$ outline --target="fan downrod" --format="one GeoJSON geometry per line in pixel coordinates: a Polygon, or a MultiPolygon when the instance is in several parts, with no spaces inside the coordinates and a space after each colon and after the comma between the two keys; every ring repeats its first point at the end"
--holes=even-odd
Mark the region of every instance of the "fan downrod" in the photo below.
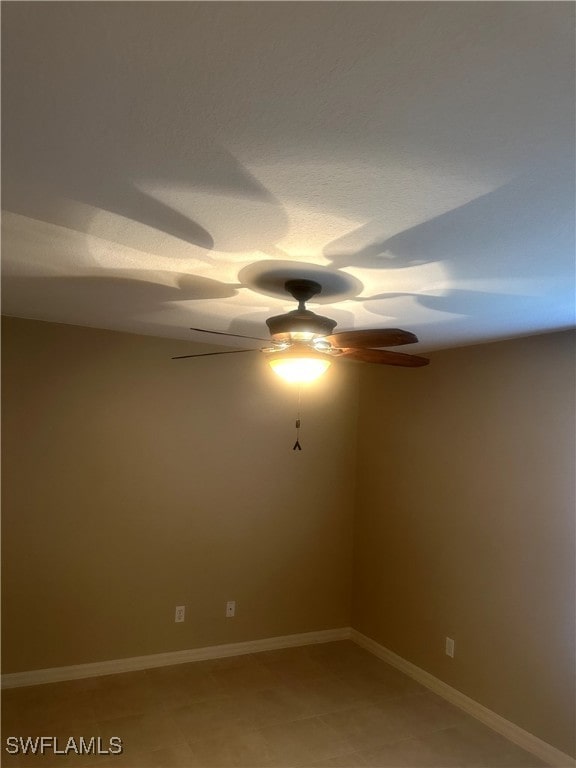
{"type": "Polygon", "coordinates": [[[336,321],[319,315],[305,308],[305,302],[321,292],[322,288],[320,284],[315,281],[307,279],[289,279],[284,284],[285,289],[298,303],[298,308],[290,312],[266,319],[266,323],[274,340],[279,341],[293,341],[293,334],[309,334],[313,336],[326,336],[332,333],[336,325],[336,321]]]}
{"type": "Polygon", "coordinates": [[[320,284],[315,281],[306,279],[292,279],[286,281],[284,286],[287,292],[291,294],[294,299],[299,302],[299,309],[305,309],[304,304],[314,296],[320,294],[322,289],[320,284]]]}

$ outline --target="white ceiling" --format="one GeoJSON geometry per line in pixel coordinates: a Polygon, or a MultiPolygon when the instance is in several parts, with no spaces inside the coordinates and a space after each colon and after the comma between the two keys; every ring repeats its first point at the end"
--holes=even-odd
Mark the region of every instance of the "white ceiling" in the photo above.
{"type": "Polygon", "coordinates": [[[401,327],[416,333],[422,342],[407,351],[429,350],[564,328],[574,325],[574,4],[540,2],[196,3],[192,2],[46,3],[3,3],[3,310],[5,314],[193,340],[226,341],[191,333],[189,325],[261,336],[266,318],[295,306],[267,289],[277,280],[302,275],[318,276],[327,288],[319,310],[337,320],[339,328],[401,327]]]}

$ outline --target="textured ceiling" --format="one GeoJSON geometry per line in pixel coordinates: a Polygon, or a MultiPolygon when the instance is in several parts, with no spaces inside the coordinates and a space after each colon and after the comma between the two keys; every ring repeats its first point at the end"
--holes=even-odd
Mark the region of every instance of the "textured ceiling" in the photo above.
{"type": "Polygon", "coordinates": [[[320,310],[337,320],[339,329],[396,326],[415,332],[422,342],[408,351],[428,350],[569,327],[574,321],[574,4],[543,2],[193,3],[136,2],[96,3],[10,2],[3,5],[3,312],[12,315],[201,341],[189,325],[262,336],[266,317],[294,306],[269,287],[286,277],[314,275],[326,286],[320,310]]]}

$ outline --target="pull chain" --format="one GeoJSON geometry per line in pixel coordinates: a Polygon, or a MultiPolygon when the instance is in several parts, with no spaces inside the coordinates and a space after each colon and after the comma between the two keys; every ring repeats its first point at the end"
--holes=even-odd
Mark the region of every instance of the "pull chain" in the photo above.
{"type": "Polygon", "coordinates": [[[301,384],[298,387],[298,403],[297,416],[295,424],[296,428],[296,441],[293,447],[293,451],[294,450],[302,451],[302,448],[299,441],[299,433],[301,422],[300,416],[301,406],[301,384]]]}

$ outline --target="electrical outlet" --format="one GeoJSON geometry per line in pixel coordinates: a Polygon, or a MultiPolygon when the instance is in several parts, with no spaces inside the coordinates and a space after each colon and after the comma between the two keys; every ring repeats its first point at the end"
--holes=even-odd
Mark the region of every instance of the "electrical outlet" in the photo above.
{"type": "Polygon", "coordinates": [[[446,637],[445,642],[445,654],[451,658],[454,658],[455,648],[455,644],[454,639],[450,638],[451,637],[446,637]]]}
{"type": "Polygon", "coordinates": [[[232,600],[227,602],[226,607],[226,617],[233,617],[235,616],[236,606],[236,601],[232,600]]]}
{"type": "Polygon", "coordinates": [[[185,620],[185,606],[177,606],[175,609],[175,622],[177,623],[186,621],[185,620]]]}

